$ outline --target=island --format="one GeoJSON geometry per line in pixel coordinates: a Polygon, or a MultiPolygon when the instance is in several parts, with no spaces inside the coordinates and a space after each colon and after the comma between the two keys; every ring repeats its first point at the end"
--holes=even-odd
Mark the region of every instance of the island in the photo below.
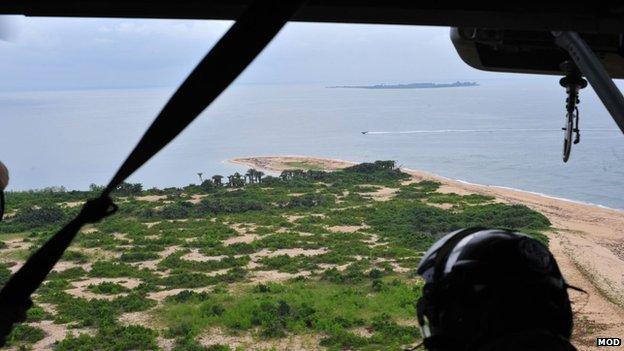
{"type": "MultiPolygon", "coordinates": [[[[15,327],[7,339],[10,350],[200,350],[204,351],[285,350],[403,350],[422,341],[416,319],[415,302],[421,297],[424,281],[414,274],[424,251],[444,233],[454,229],[475,226],[516,229],[536,238],[550,247],[568,284],[583,289],[586,293],[570,290],[575,316],[573,340],[579,351],[593,350],[597,336],[624,334],[624,287],[621,283],[624,269],[623,212],[506,188],[472,184],[398,166],[400,162],[381,160],[359,163],[346,160],[290,155],[240,157],[228,161],[239,166],[233,174],[208,176],[199,172],[194,185],[147,188],[140,183],[122,183],[111,196],[120,209],[115,215],[84,227],[36,293],[25,321],[15,327]]],[[[67,190],[61,187],[6,193],[8,213],[0,228],[0,287],[23,265],[27,257],[78,212],[85,200],[98,196],[100,188],[95,184],[88,190],[67,190]]]]}
{"type": "Polygon", "coordinates": [[[374,85],[345,86],[330,86],[327,88],[344,88],[367,89],[418,89],[441,88],[468,87],[472,87],[480,85],[476,82],[463,82],[457,81],[453,83],[434,83],[430,82],[422,83],[395,84],[385,84],[385,83],[374,85]]]}

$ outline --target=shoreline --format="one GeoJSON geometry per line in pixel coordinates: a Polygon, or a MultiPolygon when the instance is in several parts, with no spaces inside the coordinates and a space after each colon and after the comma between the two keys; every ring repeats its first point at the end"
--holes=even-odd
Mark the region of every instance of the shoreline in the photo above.
{"type": "MultiPolygon", "coordinates": [[[[506,186],[475,183],[460,179],[451,178],[425,171],[402,167],[400,169],[406,173],[419,177],[438,180],[442,183],[457,183],[472,187],[481,187],[487,189],[498,189],[504,191],[509,191],[542,197],[547,199],[565,202],[572,204],[587,206],[616,212],[624,216],[624,208],[617,208],[591,202],[587,201],[571,199],[539,192],[527,190],[506,186]]],[[[292,159],[293,161],[308,160],[314,162],[330,162],[341,166],[324,170],[331,171],[357,164],[357,162],[338,159],[311,156],[295,155],[269,155],[267,156],[259,156],[239,157],[222,161],[225,163],[229,163],[237,165],[260,169],[266,171],[276,174],[287,168],[278,159],[292,159]]]]}
{"type": "MultiPolygon", "coordinates": [[[[400,168],[413,178],[407,182],[430,180],[441,183],[438,191],[444,193],[455,193],[460,195],[477,194],[491,196],[497,201],[509,204],[522,204],[545,215],[552,223],[551,229],[545,233],[549,239],[549,246],[569,284],[584,289],[589,295],[569,291],[576,316],[575,339],[579,350],[590,350],[595,343],[595,338],[604,335],[624,335],[624,233],[624,210],[517,189],[499,186],[475,184],[445,177],[424,171],[400,168]]],[[[348,161],[317,157],[292,156],[272,156],[240,157],[227,161],[234,164],[276,173],[288,168],[303,168],[307,166],[316,169],[338,170],[357,163],[348,161]]]]}

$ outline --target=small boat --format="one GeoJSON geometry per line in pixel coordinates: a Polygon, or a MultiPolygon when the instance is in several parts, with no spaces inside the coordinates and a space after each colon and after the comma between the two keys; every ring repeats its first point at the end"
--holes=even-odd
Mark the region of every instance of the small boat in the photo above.
{"type": "Polygon", "coordinates": [[[360,133],[365,134],[369,133],[367,132],[369,131],[363,131],[360,133]]]}

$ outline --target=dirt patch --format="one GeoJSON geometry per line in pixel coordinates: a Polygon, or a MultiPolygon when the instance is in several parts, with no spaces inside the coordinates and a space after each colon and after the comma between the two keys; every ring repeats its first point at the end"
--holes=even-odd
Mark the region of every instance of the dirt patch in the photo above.
{"type": "Polygon", "coordinates": [[[209,195],[203,194],[194,194],[196,195],[192,195],[190,200],[187,201],[194,204],[196,204],[200,203],[202,199],[208,196],[209,195]]]}
{"type": "Polygon", "coordinates": [[[293,223],[300,219],[306,217],[302,215],[288,215],[286,216],[285,216],[287,221],[291,223],[293,223]]]}
{"type": "Polygon", "coordinates": [[[272,257],[284,255],[288,256],[293,257],[301,255],[306,256],[315,256],[324,254],[329,251],[325,248],[313,249],[293,248],[288,249],[279,249],[272,251],[264,249],[249,256],[253,259],[263,257],[272,257]]]}
{"type": "Polygon", "coordinates": [[[154,222],[145,222],[143,223],[148,229],[151,228],[156,225],[162,222],[160,221],[156,221],[154,222]]]}
{"type": "Polygon", "coordinates": [[[365,198],[370,198],[376,201],[388,201],[392,199],[400,189],[396,188],[382,187],[374,192],[360,193],[361,196],[365,198]]]}
{"type": "Polygon", "coordinates": [[[26,242],[23,238],[15,238],[4,241],[4,242],[7,246],[4,250],[10,251],[11,250],[20,250],[29,249],[32,244],[30,242],[26,242]]]}
{"type": "Polygon", "coordinates": [[[123,325],[139,325],[148,328],[157,329],[162,326],[157,325],[153,316],[147,311],[139,311],[137,312],[133,312],[121,314],[118,319],[119,323],[123,325]]]}
{"type": "Polygon", "coordinates": [[[59,261],[61,262],[57,262],[52,271],[57,272],[61,272],[71,268],[81,267],[82,268],[86,271],[90,271],[91,269],[91,263],[78,263],[71,261],[59,261]]]}
{"type": "Polygon", "coordinates": [[[112,234],[115,239],[122,240],[126,241],[129,240],[126,233],[114,232],[112,234]]]}
{"type": "Polygon", "coordinates": [[[59,203],[59,205],[64,206],[70,208],[77,207],[82,205],[85,203],[82,201],[74,201],[70,202],[65,202],[59,203]]]}
{"type": "Polygon", "coordinates": [[[158,253],[158,254],[161,258],[165,258],[169,256],[179,250],[181,250],[181,247],[177,245],[173,245],[168,247],[164,250],[158,253]]]}
{"type": "Polygon", "coordinates": [[[250,243],[260,238],[260,236],[256,234],[246,234],[238,236],[229,238],[223,241],[223,245],[227,246],[238,243],[250,243]]]}
{"type": "Polygon", "coordinates": [[[148,195],[144,196],[141,196],[135,197],[136,200],[150,202],[158,202],[158,201],[166,199],[168,197],[165,195],[148,195]]]}
{"type": "Polygon", "coordinates": [[[380,242],[380,238],[378,234],[370,234],[370,235],[369,239],[362,241],[365,243],[370,247],[376,247],[385,245],[388,244],[384,242],[380,242]]]}
{"type": "Polygon", "coordinates": [[[340,265],[334,264],[321,263],[317,265],[323,270],[335,269],[339,271],[343,271],[351,264],[349,263],[348,263],[340,265]]]}
{"type": "Polygon", "coordinates": [[[353,233],[363,229],[371,228],[367,225],[358,225],[356,226],[335,226],[327,227],[327,228],[330,232],[337,233],[353,233]]]}
{"type": "Polygon", "coordinates": [[[174,347],[176,342],[175,339],[166,339],[160,336],[158,337],[157,338],[157,344],[162,350],[167,351],[173,350],[174,347]]]}
{"type": "Polygon", "coordinates": [[[274,270],[269,270],[267,271],[255,271],[252,278],[250,279],[252,283],[257,284],[257,283],[276,282],[286,281],[287,280],[298,277],[306,277],[311,275],[311,271],[301,271],[297,273],[293,273],[281,272],[274,270]]]}
{"type": "Polygon", "coordinates": [[[95,227],[91,226],[86,226],[81,229],[82,234],[83,233],[88,234],[98,232],[98,231],[95,227]]]}
{"type": "Polygon", "coordinates": [[[212,261],[219,261],[227,257],[226,255],[214,256],[207,256],[200,253],[199,253],[198,249],[192,249],[191,252],[190,252],[186,254],[181,257],[182,260],[201,262],[212,261]]]}
{"type": "Polygon", "coordinates": [[[72,247],[73,250],[81,252],[85,254],[90,257],[94,261],[99,259],[108,260],[118,259],[121,255],[121,253],[107,250],[97,247],[91,247],[87,248],[83,247],[79,247],[75,246],[77,247],[72,247]]]}
{"type": "Polygon", "coordinates": [[[16,273],[24,264],[26,262],[21,261],[19,262],[15,262],[10,266],[8,267],[12,274],[16,273]]]}
{"type": "Polygon", "coordinates": [[[42,308],[45,312],[50,314],[52,315],[56,315],[57,312],[56,307],[54,304],[49,303],[37,302],[37,305],[42,308]]]}
{"type": "Polygon", "coordinates": [[[158,263],[163,259],[155,259],[153,260],[141,261],[131,264],[140,269],[141,269],[145,268],[151,270],[157,270],[158,266],[157,268],[158,263]]]}
{"type": "Polygon", "coordinates": [[[235,230],[238,234],[242,235],[246,234],[250,234],[254,233],[257,227],[257,225],[250,223],[233,223],[235,224],[230,224],[230,227],[235,230]]]}
{"type": "Polygon", "coordinates": [[[319,335],[290,335],[280,339],[264,340],[260,340],[253,337],[251,333],[241,333],[234,335],[230,335],[219,328],[213,328],[199,336],[199,341],[203,346],[222,345],[228,345],[233,349],[256,350],[294,351],[311,351],[324,350],[325,348],[319,346],[319,342],[323,338],[319,335]]]}
{"type": "Polygon", "coordinates": [[[360,327],[358,328],[352,329],[351,332],[361,337],[370,338],[374,333],[374,332],[373,328],[369,327],[360,327]]]}
{"type": "Polygon", "coordinates": [[[55,324],[51,321],[41,321],[28,324],[32,326],[40,328],[45,332],[44,338],[40,340],[33,345],[33,350],[53,350],[55,346],[55,343],[66,338],[67,334],[70,334],[76,337],[81,334],[95,335],[95,331],[87,328],[75,329],[76,328],[69,329],[66,324],[55,324]]]}
{"type": "Polygon", "coordinates": [[[453,204],[449,203],[434,203],[423,201],[424,202],[429,206],[431,206],[447,210],[453,208],[453,204]]]}
{"type": "Polygon", "coordinates": [[[403,267],[401,267],[398,263],[394,262],[390,262],[390,266],[391,265],[394,272],[401,273],[407,273],[413,270],[412,269],[403,267]]]}
{"type": "Polygon", "coordinates": [[[247,157],[237,158],[229,160],[230,163],[242,165],[253,168],[266,170],[276,172],[280,172],[287,169],[321,169],[329,171],[337,170],[352,166],[355,164],[354,162],[330,159],[299,156],[266,156],[264,157],[247,157]]]}
{"type": "Polygon", "coordinates": [[[468,190],[444,184],[441,184],[437,191],[439,193],[446,194],[450,194],[454,193],[458,195],[463,196],[474,194],[475,193],[468,190]]]}

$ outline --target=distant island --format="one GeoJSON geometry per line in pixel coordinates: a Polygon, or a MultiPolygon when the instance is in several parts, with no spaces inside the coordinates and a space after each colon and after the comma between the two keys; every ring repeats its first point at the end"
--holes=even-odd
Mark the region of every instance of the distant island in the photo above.
{"type": "Polygon", "coordinates": [[[415,89],[438,88],[467,87],[478,86],[479,84],[475,82],[463,82],[457,81],[453,83],[433,83],[429,82],[423,83],[396,84],[382,84],[372,85],[350,86],[331,86],[327,88],[346,88],[369,89],[415,89]]]}

